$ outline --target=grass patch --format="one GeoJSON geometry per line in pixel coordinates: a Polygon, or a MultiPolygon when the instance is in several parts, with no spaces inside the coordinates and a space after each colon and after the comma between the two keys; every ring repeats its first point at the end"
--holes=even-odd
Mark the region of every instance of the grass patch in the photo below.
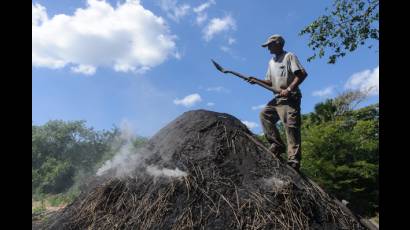
{"type": "Polygon", "coordinates": [[[79,190],[75,189],[73,189],[66,193],[58,194],[40,194],[38,193],[32,196],[32,215],[37,215],[45,212],[50,209],[57,207],[65,206],[73,201],[79,194],[79,190]]]}
{"type": "Polygon", "coordinates": [[[46,211],[46,205],[44,201],[45,200],[40,200],[42,201],[32,201],[32,214],[35,215],[42,213],[45,211],[46,211]]]}

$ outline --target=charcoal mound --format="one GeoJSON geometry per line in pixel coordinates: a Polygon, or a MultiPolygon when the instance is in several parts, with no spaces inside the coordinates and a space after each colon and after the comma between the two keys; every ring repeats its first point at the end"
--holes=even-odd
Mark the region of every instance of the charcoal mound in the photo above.
{"type": "Polygon", "coordinates": [[[329,195],[307,177],[296,172],[275,156],[260,142],[256,138],[240,120],[228,114],[202,110],[187,111],[163,128],[149,140],[143,150],[144,157],[139,159],[144,164],[138,164],[133,172],[126,176],[118,177],[112,172],[95,178],[88,188],[72,203],[45,224],[44,229],[260,229],[366,229],[345,206],[329,195]],[[154,169],[162,174],[148,173],[154,169]]]}

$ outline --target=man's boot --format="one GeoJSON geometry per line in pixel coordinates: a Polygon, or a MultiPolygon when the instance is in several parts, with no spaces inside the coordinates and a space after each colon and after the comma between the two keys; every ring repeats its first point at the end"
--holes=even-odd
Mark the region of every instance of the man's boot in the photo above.
{"type": "Polygon", "coordinates": [[[281,154],[285,152],[285,148],[283,146],[279,146],[275,144],[271,144],[271,146],[269,148],[270,151],[277,157],[281,160],[282,160],[281,154]]]}
{"type": "Polygon", "coordinates": [[[299,162],[290,160],[290,161],[287,162],[288,165],[292,167],[295,171],[299,172],[300,167],[300,163],[299,162]]]}

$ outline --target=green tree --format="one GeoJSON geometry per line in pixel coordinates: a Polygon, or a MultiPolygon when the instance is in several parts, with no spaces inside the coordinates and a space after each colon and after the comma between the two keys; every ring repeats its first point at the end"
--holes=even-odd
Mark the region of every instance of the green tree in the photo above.
{"type": "MultiPolygon", "coordinates": [[[[336,62],[337,58],[345,56],[347,52],[351,52],[355,50],[360,46],[365,45],[367,41],[374,40],[378,42],[379,38],[379,0],[334,0],[333,4],[333,8],[329,14],[321,16],[300,31],[299,35],[309,34],[309,39],[308,46],[314,50],[314,55],[308,58],[309,62],[317,57],[321,58],[328,53],[328,63],[332,64],[336,62]]],[[[372,48],[371,44],[367,47],[372,48]]]]}
{"type": "Polygon", "coordinates": [[[347,115],[353,111],[356,107],[359,104],[365,99],[367,98],[368,92],[363,92],[359,90],[348,90],[340,94],[335,98],[331,99],[327,99],[326,101],[316,104],[314,108],[314,112],[308,115],[302,116],[304,121],[307,125],[312,124],[318,124],[324,122],[333,121],[339,116],[347,115]]]}
{"type": "Polygon", "coordinates": [[[303,152],[302,171],[315,180],[329,192],[338,198],[348,200],[352,209],[358,213],[371,216],[378,209],[378,163],[379,159],[378,138],[378,103],[367,107],[356,110],[340,115],[335,116],[333,120],[323,120],[319,123],[316,123],[305,126],[302,130],[302,146],[303,152]]]}
{"type": "Polygon", "coordinates": [[[58,193],[64,191],[72,185],[74,175],[81,170],[92,174],[94,164],[99,160],[104,153],[110,149],[110,142],[114,137],[112,132],[106,131],[97,132],[90,128],[86,127],[84,121],[63,122],[65,121],[54,120],[48,122],[42,126],[38,126],[32,125],[32,187],[34,192],[58,193]]]}
{"type": "Polygon", "coordinates": [[[332,99],[327,99],[325,102],[316,104],[314,108],[314,113],[311,114],[310,119],[311,117],[311,122],[316,124],[333,120],[335,119],[337,108],[332,99]]]}
{"type": "Polygon", "coordinates": [[[107,160],[111,159],[126,144],[130,143],[134,151],[145,143],[148,139],[141,137],[136,137],[129,139],[124,138],[120,130],[116,127],[109,131],[97,131],[92,128],[85,125],[85,121],[70,121],[52,120],[41,126],[32,125],[32,190],[34,194],[49,193],[59,193],[66,192],[70,189],[78,189],[86,179],[94,175],[100,166],[107,160]]]}

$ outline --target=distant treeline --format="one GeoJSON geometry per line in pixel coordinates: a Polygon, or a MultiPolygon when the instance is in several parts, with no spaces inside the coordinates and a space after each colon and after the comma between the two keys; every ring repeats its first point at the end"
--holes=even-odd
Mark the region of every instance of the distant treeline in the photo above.
{"type": "Polygon", "coordinates": [[[146,140],[146,138],[137,136],[130,139],[125,139],[121,134],[121,130],[115,127],[107,131],[96,131],[91,127],[87,127],[85,121],[69,121],[53,120],[41,125],[32,125],[32,192],[33,196],[44,194],[53,194],[64,193],[71,189],[75,189],[88,177],[95,174],[98,169],[102,166],[104,162],[112,158],[126,142],[131,142],[135,148],[141,146],[146,140]]]}

